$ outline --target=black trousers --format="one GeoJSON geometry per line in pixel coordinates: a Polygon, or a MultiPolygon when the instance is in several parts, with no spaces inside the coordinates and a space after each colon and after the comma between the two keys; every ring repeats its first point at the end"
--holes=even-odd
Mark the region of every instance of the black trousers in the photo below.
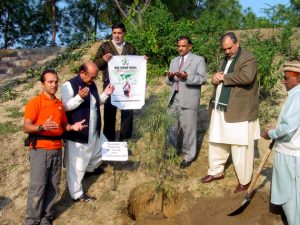
{"type": "MultiPolygon", "coordinates": [[[[109,97],[104,105],[104,128],[103,132],[106,137],[109,141],[115,141],[116,139],[116,133],[115,129],[116,125],[116,119],[117,107],[116,107],[111,104],[111,100],[110,97],[109,97]]],[[[123,141],[131,138],[132,134],[133,124],[133,110],[121,110],[121,124],[119,141],[123,141]]]]}

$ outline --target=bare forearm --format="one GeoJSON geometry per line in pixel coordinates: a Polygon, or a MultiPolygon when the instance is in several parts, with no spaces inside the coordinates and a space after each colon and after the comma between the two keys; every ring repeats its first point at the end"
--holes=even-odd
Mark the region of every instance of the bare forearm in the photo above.
{"type": "Polygon", "coordinates": [[[32,134],[40,132],[40,127],[41,125],[28,124],[24,123],[23,130],[24,132],[28,134],[32,134]]]}

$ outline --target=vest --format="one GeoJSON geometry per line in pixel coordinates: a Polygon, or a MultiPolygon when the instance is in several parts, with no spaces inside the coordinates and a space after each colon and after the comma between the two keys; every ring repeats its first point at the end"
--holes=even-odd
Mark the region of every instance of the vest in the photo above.
{"type": "Polygon", "coordinates": [[[88,125],[88,127],[80,131],[74,131],[66,132],[64,137],[66,140],[70,140],[75,142],[84,143],[88,143],[89,135],[89,130],[90,108],[90,94],[92,94],[96,100],[97,116],[97,124],[96,128],[98,131],[99,136],[100,134],[101,127],[100,104],[100,99],[99,97],[97,88],[95,83],[94,82],[91,86],[83,82],[79,75],[77,75],[77,76],[69,80],[70,83],[72,87],[74,94],[73,96],[77,96],[80,86],[82,90],[82,88],[87,87],[90,89],[90,93],[78,107],[70,111],[66,112],[69,124],[73,124],[82,120],[85,119],[85,123],[83,123],[88,125]]]}

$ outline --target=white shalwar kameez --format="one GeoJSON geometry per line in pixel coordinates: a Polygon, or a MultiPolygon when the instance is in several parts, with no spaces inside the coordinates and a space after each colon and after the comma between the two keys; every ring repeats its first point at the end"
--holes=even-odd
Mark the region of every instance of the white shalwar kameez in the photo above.
{"type": "MultiPolygon", "coordinates": [[[[96,100],[93,95],[90,94],[90,111],[89,132],[89,136],[88,143],[86,144],[75,142],[68,140],[66,146],[66,163],[67,179],[68,187],[71,198],[76,199],[80,197],[83,193],[82,184],[82,180],[84,176],[85,172],[93,172],[101,163],[101,146],[103,142],[107,140],[103,134],[99,136],[96,128],[97,124],[97,113],[96,100]]],[[[62,101],[67,112],[76,108],[84,101],[78,94],[73,97],[74,93],[70,82],[66,82],[62,87],[62,96],[64,96],[62,101]]],[[[108,97],[104,92],[100,96],[100,104],[104,103],[108,97]]]]}
{"type": "MultiPolygon", "coordinates": [[[[216,95],[215,106],[212,112],[209,131],[209,166],[208,175],[218,176],[224,172],[224,166],[231,151],[233,162],[240,184],[244,185],[249,183],[251,180],[253,168],[254,148],[254,140],[260,138],[260,131],[258,119],[254,121],[248,121],[232,123],[225,122],[224,112],[216,109],[221,92],[223,82],[217,86],[216,95]]],[[[231,58],[226,65],[224,72],[226,74],[232,61],[231,58]]]]}

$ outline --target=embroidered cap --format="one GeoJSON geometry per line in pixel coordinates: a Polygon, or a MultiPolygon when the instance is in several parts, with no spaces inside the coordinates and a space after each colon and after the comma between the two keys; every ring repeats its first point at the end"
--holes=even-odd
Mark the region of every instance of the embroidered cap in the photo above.
{"type": "Polygon", "coordinates": [[[296,61],[294,62],[286,62],[283,66],[283,70],[284,72],[288,71],[292,72],[296,72],[300,73],[300,62],[296,62],[296,61]]]}

